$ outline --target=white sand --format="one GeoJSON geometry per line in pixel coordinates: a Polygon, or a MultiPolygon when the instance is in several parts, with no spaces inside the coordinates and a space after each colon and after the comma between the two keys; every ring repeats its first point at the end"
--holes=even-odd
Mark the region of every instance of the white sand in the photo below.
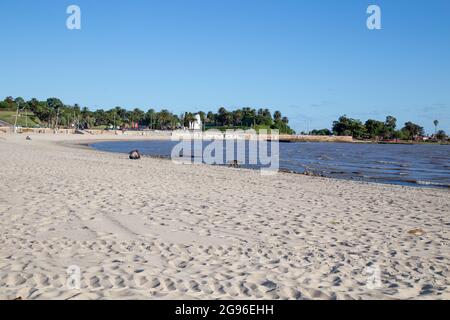
{"type": "Polygon", "coordinates": [[[33,136],[33,141],[26,141],[24,135],[0,135],[0,299],[48,299],[117,299],[121,298],[160,299],[180,298],[267,299],[343,299],[450,298],[450,194],[449,190],[425,189],[344,181],[287,174],[265,177],[257,171],[206,166],[177,165],[167,160],[145,158],[138,161],[128,160],[126,155],[105,153],[72,147],[55,141],[82,139],[78,136],[33,136]],[[71,265],[79,266],[82,273],[80,290],[66,288],[66,269],[71,265]],[[365,268],[371,265],[380,267],[381,288],[367,288],[365,268]],[[427,234],[421,236],[409,235],[408,230],[421,227],[427,234]]]}

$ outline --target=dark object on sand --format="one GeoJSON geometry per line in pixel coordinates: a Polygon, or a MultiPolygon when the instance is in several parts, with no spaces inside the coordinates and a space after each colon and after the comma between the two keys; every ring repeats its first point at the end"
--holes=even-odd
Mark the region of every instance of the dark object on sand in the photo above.
{"type": "Polygon", "coordinates": [[[421,228],[416,228],[411,230],[410,231],[409,229],[408,234],[416,236],[422,236],[426,234],[426,232],[421,228]]]}
{"type": "Polygon", "coordinates": [[[307,176],[320,177],[324,177],[324,175],[323,174],[310,171],[307,170],[302,173],[307,176]]]}
{"type": "Polygon", "coordinates": [[[138,150],[134,150],[129,153],[129,158],[133,160],[137,160],[141,158],[141,156],[138,150]]]}
{"type": "Polygon", "coordinates": [[[269,290],[266,292],[269,292],[277,289],[277,284],[269,280],[265,280],[261,285],[267,288],[269,290]]]}
{"type": "Polygon", "coordinates": [[[30,136],[28,136],[27,135],[26,140],[32,140],[30,136]]]}
{"type": "Polygon", "coordinates": [[[240,166],[237,160],[232,160],[234,161],[231,161],[229,166],[235,168],[239,168],[240,166]]]}

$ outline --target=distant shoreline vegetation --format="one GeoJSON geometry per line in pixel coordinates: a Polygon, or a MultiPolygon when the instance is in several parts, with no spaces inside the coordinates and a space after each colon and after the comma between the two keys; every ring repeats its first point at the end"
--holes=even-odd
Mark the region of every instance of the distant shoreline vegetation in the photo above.
{"type": "Polygon", "coordinates": [[[350,118],[345,115],[339,118],[338,120],[333,122],[332,129],[327,129],[313,130],[307,133],[303,132],[301,133],[304,134],[319,136],[328,136],[332,135],[341,136],[351,136],[355,139],[360,140],[364,140],[393,142],[398,140],[403,141],[440,141],[444,142],[450,140],[444,130],[436,130],[439,123],[438,119],[434,121],[435,133],[430,136],[426,136],[423,127],[412,122],[406,122],[403,127],[397,130],[397,119],[392,116],[387,116],[384,122],[372,119],[367,120],[364,124],[361,120],[350,118]]]}
{"type": "MultiPolygon", "coordinates": [[[[45,101],[40,101],[34,98],[28,101],[20,97],[14,98],[10,96],[0,102],[0,121],[22,126],[56,128],[103,129],[121,129],[125,130],[134,129],[169,130],[189,127],[190,123],[196,120],[195,114],[198,114],[203,124],[202,130],[214,129],[223,131],[237,129],[244,129],[267,130],[276,129],[281,134],[295,134],[294,130],[290,128],[288,118],[282,115],[280,111],[271,112],[267,109],[243,108],[229,111],[223,107],[219,108],[217,112],[187,112],[177,115],[165,109],[157,111],[151,108],[145,112],[138,108],[130,111],[118,106],[108,110],[98,109],[92,112],[86,107],[81,108],[78,104],[72,105],[67,105],[57,98],[49,98],[45,101]]],[[[331,129],[315,129],[309,132],[301,132],[302,135],[323,136],[350,136],[357,140],[364,141],[389,142],[414,141],[423,142],[450,142],[450,137],[442,130],[438,130],[439,120],[434,120],[435,133],[426,137],[423,126],[407,121],[402,128],[397,129],[397,119],[392,116],[387,116],[384,122],[372,119],[363,122],[343,115],[337,120],[333,122],[331,129]]]]}
{"type": "MultiPolygon", "coordinates": [[[[170,130],[189,127],[189,123],[195,121],[195,115],[199,113],[203,126],[203,130],[212,129],[224,130],[231,129],[248,129],[252,128],[258,131],[262,129],[277,129],[282,134],[296,134],[289,126],[289,118],[282,116],[281,111],[276,111],[272,114],[268,109],[243,108],[229,111],[222,107],[216,113],[211,111],[207,112],[200,111],[195,113],[187,112],[177,115],[165,109],[158,112],[151,108],[145,112],[139,108],[129,111],[121,107],[116,107],[109,110],[99,109],[91,112],[87,107],[81,107],[77,104],[73,105],[67,105],[57,98],[50,98],[45,101],[40,101],[34,98],[28,101],[21,98],[6,97],[0,104],[0,111],[19,111],[19,116],[31,117],[35,126],[40,125],[51,128],[70,127],[85,129],[105,129],[109,128],[170,130]]],[[[19,124],[25,123],[20,119],[19,124]]]]}

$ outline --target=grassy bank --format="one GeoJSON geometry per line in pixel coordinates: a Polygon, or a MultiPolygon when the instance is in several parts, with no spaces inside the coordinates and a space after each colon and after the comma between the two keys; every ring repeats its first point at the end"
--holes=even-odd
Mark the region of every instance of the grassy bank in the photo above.
{"type": "MultiPolygon", "coordinates": [[[[28,112],[26,116],[24,112],[20,114],[17,120],[17,125],[20,126],[24,127],[26,126],[31,127],[35,127],[40,125],[40,122],[34,114],[30,112],[28,112]]],[[[0,120],[9,124],[14,125],[16,116],[16,112],[12,111],[0,111],[0,120]]]]}

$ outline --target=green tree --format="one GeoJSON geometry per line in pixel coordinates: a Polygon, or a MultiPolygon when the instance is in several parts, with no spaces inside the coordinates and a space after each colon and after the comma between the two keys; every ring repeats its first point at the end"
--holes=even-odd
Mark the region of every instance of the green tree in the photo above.
{"type": "Polygon", "coordinates": [[[365,128],[361,121],[356,119],[349,118],[345,115],[339,118],[338,120],[333,122],[333,127],[332,129],[334,134],[340,136],[351,136],[355,138],[360,139],[364,137],[365,132],[365,128]]]}
{"type": "Polygon", "coordinates": [[[259,125],[265,125],[269,126],[273,124],[272,116],[269,110],[260,108],[257,113],[256,120],[256,124],[259,125]]]}
{"type": "Polygon", "coordinates": [[[290,128],[286,122],[280,121],[276,121],[269,127],[272,129],[276,129],[278,130],[280,134],[295,134],[295,131],[290,128]]]}
{"type": "Polygon", "coordinates": [[[323,129],[317,130],[315,129],[310,132],[311,135],[320,136],[331,136],[332,134],[332,132],[328,129],[323,129]]]}
{"type": "Polygon", "coordinates": [[[0,101],[0,110],[8,110],[9,108],[8,102],[7,104],[5,101],[0,101]]]}
{"type": "Polygon", "coordinates": [[[401,130],[403,134],[405,139],[411,140],[418,136],[422,136],[424,135],[424,131],[423,127],[411,122],[406,122],[404,126],[401,130]]]}
{"type": "Polygon", "coordinates": [[[371,139],[373,139],[377,137],[383,136],[383,135],[385,131],[385,123],[377,120],[369,119],[364,124],[366,132],[366,136],[371,139]]]}
{"type": "Polygon", "coordinates": [[[220,107],[218,111],[218,121],[221,126],[226,126],[232,124],[232,120],[233,118],[231,113],[227,111],[224,107],[220,107]]]}
{"type": "Polygon", "coordinates": [[[243,113],[243,117],[242,122],[243,125],[248,127],[252,127],[256,125],[256,110],[251,108],[246,107],[242,109],[243,113]]]}
{"type": "Polygon", "coordinates": [[[273,117],[275,122],[276,121],[280,121],[282,119],[282,115],[280,111],[275,111],[273,117]]]}
{"type": "Polygon", "coordinates": [[[201,111],[198,112],[198,113],[200,117],[200,119],[203,125],[206,121],[206,116],[205,112],[201,111]]]}
{"type": "Polygon", "coordinates": [[[207,114],[206,121],[207,123],[216,125],[216,118],[215,114],[211,111],[210,110],[207,114]]]}
{"type": "Polygon", "coordinates": [[[144,121],[147,126],[151,129],[154,129],[154,125],[156,121],[156,113],[154,109],[152,108],[151,108],[146,112],[145,116],[145,120],[144,121]]]}
{"type": "Polygon", "coordinates": [[[11,110],[16,110],[17,108],[16,109],[15,99],[13,97],[9,96],[4,99],[5,106],[6,104],[6,109],[13,111],[11,110]]]}
{"type": "Polygon", "coordinates": [[[439,125],[439,121],[438,120],[434,120],[433,122],[435,127],[435,136],[437,132],[437,126],[439,125]]]}
{"type": "Polygon", "coordinates": [[[184,115],[184,125],[185,127],[189,127],[191,125],[189,124],[193,122],[197,119],[196,118],[194,114],[190,112],[186,112],[184,115]]]}
{"type": "Polygon", "coordinates": [[[440,140],[442,141],[447,139],[448,138],[444,130],[440,130],[438,131],[437,131],[436,135],[436,139],[440,140]]]}
{"type": "Polygon", "coordinates": [[[157,120],[157,129],[165,130],[166,129],[170,129],[174,128],[178,119],[174,117],[174,115],[166,109],[162,109],[156,116],[157,120]]]}
{"type": "Polygon", "coordinates": [[[238,109],[239,110],[235,110],[232,114],[233,121],[233,125],[238,126],[242,125],[243,115],[243,114],[242,110],[238,109]]]}
{"type": "Polygon", "coordinates": [[[108,120],[106,112],[102,109],[98,109],[93,113],[94,123],[95,126],[106,126],[110,124],[108,120]]]}
{"type": "Polygon", "coordinates": [[[50,113],[49,125],[51,122],[51,126],[55,128],[59,125],[59,115],[60,109],[65,106],[64,105],[60,99],[56,98],[48,98],[46,102],[48,108],[50,113]]]}
{"type": "Polygon", "coordinates": [[[390,139],[394,137],[394,131],[395,133],[397,119],[395,117],[391,116],[387,116],[384,124],[384,128],[382,134],[384,138],[388,138],[390,139]]]}
{"type": "Polygon", "coordinates": [[[145,112],[138,108],[135,108],[130,114],[131,122],[136,123],[139,125],[143,125],[144,124],[145,116],[145,112]]]}

